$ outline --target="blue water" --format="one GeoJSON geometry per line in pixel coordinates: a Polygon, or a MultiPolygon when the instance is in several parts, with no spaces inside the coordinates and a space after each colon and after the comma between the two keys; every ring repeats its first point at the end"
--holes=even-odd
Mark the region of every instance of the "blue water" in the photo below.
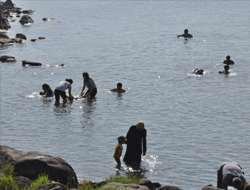
{"type": "MultiPolygon", "coordinates": [[[[164,185],[173,185],[185,189],[199,189],[208,184],[216,185],[217,170],[224,161],[236,161],[243,167],[247,181],[250,179],[249,148],[249,127],[250,83],[249,70],[250,40],[249,35],[250,1],[166,1],[27,1],[15,0],[16,6],[37,11],[31,16],[35,23],[24,27],[15,21],[7,35],[14,38],[16,33],[24,33],[28,39],[25,44],[16,44],[0,49],[0,55],[12,55],[17,59],[17,63],[0,63],[1,69],[1,127],[0,144],[9,146],[25,152],[36,151],[65,159],[74,169],[79,179],[83,178],[99,181],[118,173],[125,176],[134,171],[123,163],[120,171],[116,171],[116,165],[112,155],[117,142],[117,137],[126,134],[130,126],[135,124],[140,120],[144,121],[147,131],[148,152],[142,159],[141,174],[152,181],[157,181],[164,185]],[[53,90],[58,83],[68,78],[73,78],[72,94],[76,96],[80,94],[83,85],[82,72],[88,72],[97,85],[98,92],[95,100],[77,100],[65,106],[54,107],[54,99],[44,99],[38,93],[42,91],[41,84],[48,83],[53,90]],[[223,61],[228,54],[236,64],[230,67],[231,74],[227,76],[218,74],[218,70],[223,70],[223,61]],[[120,81],[127,93],[118,95],[109,91],[120,81]],[[22,60],[42,62],[42,67],[22,67],[22,60]],[[175,38],[187,28],[194,38],[188,40],[175,38]],[[203,76],[195,76],[190,72],[196,68],[203,69],[205,73],[203,76]],[[29,40],[43,35],[46,39],[33,42],[29,40]],[[43,22],[43,17],[52,17],[56,20],[50,22],[43,22]],[[65,67],[57,67],[61,63],[65,63],[65,67]]],[[[123,157],[126,149],[124,144],[123,157]]]]}

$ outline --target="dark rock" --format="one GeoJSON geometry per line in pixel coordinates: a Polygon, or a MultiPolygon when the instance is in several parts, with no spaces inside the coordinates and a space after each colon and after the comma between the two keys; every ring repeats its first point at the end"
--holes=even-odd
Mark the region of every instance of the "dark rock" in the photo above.
{"type": "Polygon", "coordinates": [[[90,185],[94,188],[100,187],[101,186],[105,184],[107,184],[107,182],[106,181],[96,182],[90,180],[84,179],[82,179],[78,181],[79,185],[81,185],[85,184],[86,185],[90,185]]]}
{"type": "Polygon", "coordinates": [[[162,185],[158,182],[152,182],[152,184],[153,184],[155,188],[160,188],[162,185]]]}
{"type": "Polygon", "coordinates": [[[17,38],[21,38],[22,39],[27,40],[26,36],[24,34],[18,33],[17,33],[15,37],[17,38]]]}
{"type": "Polygon", "coordinates": [[[0,61],[3,62],[16,62],[16,59],[12,56],[8,55],[4,55],[0,57],[0,61]]]}
{"type": "Polygon", "coordinates": [[[58,182],[52,182],[52,183],[40,185],[37,189],[36,187],[36,190],[67,190],[67,187],[64,185],[58,182]]]}
{"type": "Polygon", "coordinates": [[[26,186],[30,186],[32,183],[32,181],[28,178],[22,176],[18,176],[14,178],[15,183],[18,185],[19,189],[22,189],[26,186]]]}
{"type": "Polygon", "coordinates": [[[146,186],[151,190],[155,190],[155,186],[151,183],[151,181],[145,178],[142,178],[139,183],[139,185],[146,186]]]}
{"type": "Polygon", "coordinates": [[[24,15],[20,18],[19,22],[23,25],[26,24],[30,24],[34,23],[33,19],[28,15],[24,15]]]}
{"type": "Polygon", "coordinates": [[[39,39],[45,39],[45,37],[41,36],[39,37],[37,38],[39,39]]]}
{"type": "Polygon", "coordinates": [[[215,187],[211,185],[206,185],[208,186],[204,186],[202,190],[223,190],[223,189],[215,187]]]}
{"type": "Polygon", "coordinates": [[[11,45],[15,42],[11,39],[7,38],[0,38],[0,42],[1,46],[6,46],[11,45]]]}
{"type": "Polygon", "coordinates": [[[31,39],[32,42],[37,41],[37,39],[31,39]]]}
{"type": "Polygon", "coordinates": [[[41,20],[46,21],[53,21],[54,19],[55,18],[46,17],[41,20]]]}
{"type": "Polygon", "coordinates": [[[42,64],[38,62],[30,61],[23,60],[22,62],[22,66],[27,66],[25,65],[34,66],[41,66],[42,64]]]}
{"type": "Polygon", "coordinates": [[[7,29],[11,28],[10,24],[7,18],[7,16],[6,18],[1,10],[0,15],[0,29],[2,29],[9,30],[7,29]]]}
{"type": "Polygon", "coordinates": [[[14,8],[14,5],[11,0],[7,0],[4,4],[3,2],[3,6],[7,9],[11,9],[14,8]]]}
{"type": "Polygon", "coordinates": [[[26,41],[26,40],[19,38],[11,38],[12,42],[15,43],[25,43],[26,41]]]}
{"type": "Polygon", "coordinates": [[[8,39],[10,38],[6,35],[4,34],[2,34],[0,33],[0,40],[1,38],[8,39]]]}
{"type": "Polygon", "coordinates": [[[160,190],[183,190],[181,188],[174,186],[162,186],[164,187],[157,189],[160,190]]]}
{"type": "Polygon", "coordinates": [[[33,10],[23,10],[22,13],[25,14],[32,14],[36,12],[33,10]]]}
{"type": "Polygon", "coordinates": [[[21,17],[19,14],[15,16],[18,18],[21,17]]]}
{"type": "Polygon", "coordinates": [[[36,179],[39,175],[44,174],[48,175],[49,179],[62,183],[64,185],[68,185],[69,188],[76,188],[78,185],[77,177],[72,167],[64,160],[58,157],[55,157],[37,152],[27,152],[29,153],[22,152],[4,145],[0,145],[0,158],[2,158],[2,163],[4,164],[11,163],[15,168],[14,173],[16,173],[16,176],[23,176],[28,178],[32,180],[36,179]]]}
{"type": "Polygon", "coordinates": [[[121,190],[128,189],[131,190],[148,190],[150,189],[146,186],[143,186],[135,184],[124,184],[113,182],[111,183],[110,183],[106,185],[101,189],[104,190],[112,189],[121,190]]]}

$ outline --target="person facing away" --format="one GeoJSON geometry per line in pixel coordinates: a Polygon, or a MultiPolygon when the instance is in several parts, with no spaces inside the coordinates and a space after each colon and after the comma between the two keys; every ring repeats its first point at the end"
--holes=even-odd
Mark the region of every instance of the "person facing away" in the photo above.
{"type": "Polygon", "coordinates": [[[85,98],[86,97],[94,98],[96,96],[97,92],[97,88],[93,79],[88,76],[90,75],[86,72],[85,72],[81,75],[83,75],[83,79],[84,79],[83,83],[83,87],[80,95],[81,96],[85,98]],[[84,95],[84,90],[87,85],[87,87],[88,89],[86,93],[84,95]]]}
{"type": "Polygon", "coordinates": [[[122,144],[126,144],[126,140],[124,136],[121,136],[116,139],[118,139],[118,143],[115,148],[115,150],[113,156],[118,165],[121,165],[120,158],[122,154],[123,146],[122,144]]]}
{"type": "Polygon", "coordinates": [[[128,132],[126,137],[127,143],[127,147],[126,152],[124,158],[124,162],[127,164],[134,164],[132,163],[140,164],[141,162],[141,155],[142,153],[144,157],[146,155],[147,147],[147,142],[146,138],[147,134],[144,123],[141,121],[135,125],[131,126],[128,132]]]}
{"type": "Polygon", "coordinates": [[[69,78],[65,79],[65,81],[60,82],[56,87],[54,91],[55,96],[56,100],[55,105],[59,105],[60,97],[61,96],[63,100],[64,105],[66,102],[67,104],[67,99],[73,100],[73,95],[72,97],[71,91],[72,87],[71,87],[73,83],[73,80],[69,78]],[[69,91],[69,96],[67,96],[65,91],[68,89],[69,91]]]}
{"type": "Polygon", "coordinates": [[[217,188],[221,188],[227,190],[228,186],[232,186],[236,189],[239,190],[243,190],[245,185],[247,184],[246,181],[245,177],[243,176],[244,174],[241,167],[238,163],[234,162],[226,162],[221,165],[221,166],[217,171],[217,188]]]}
{"type": "Polygon", "coordinates": [[[230,56],[229,55],[225,58],[227,59],[223,61],[223,64],[228,65],[233,65],[234,63],[234,61],[232,61],[230,56]]]}
{"type": "Polygon", "coordinates": [[[229,70],[229,66],[227,65],[224,66],[224,71],[220,71],[217,73],[222,74],[229,74],[230,73],[229,70]]]}
{"type": "Polygon", "coordinates": [[[184,32],[184,34],[176,36],[179,38],[180,37],[189,38],[193,38],[193,36],[192,35],[188,33],[188,29],[185,29],[184,32]]]}
{"type": "Polygon", "coordinates": [[[122,83],[118,82],[120,83],[117,83],[117,88],[115,88],[109,91],[121,93],[127,92],[123,89],[122,88],[122,83]]]}
{"type": "Polygon", "coordinates": [[[42,88],[44,91],[45,92],[40,92],[40,95],[42,95],[46,97],[53,97],[53,92],[48,84],[44,83],[42,86],[42,88]]]}
{"type": "Polygon", "coordinates": [[[198,75],[203,75],[203,69],[200,69],[196,68],[193,72],[198,75]]]}

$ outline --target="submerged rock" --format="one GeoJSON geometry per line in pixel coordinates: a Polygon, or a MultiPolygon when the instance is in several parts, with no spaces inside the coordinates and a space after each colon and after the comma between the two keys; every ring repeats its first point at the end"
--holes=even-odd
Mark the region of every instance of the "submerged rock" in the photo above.
{"type": "Polygon", "coordinates": [[[41,20],[46,21],[53,21],[54,19],[55,18],[46,17],[41,20]]]}
{"type": "Polygon", "coordinates": [[[27,66],[25,65],[32,66],[41,66],[42,64],[38,62],[30,61],[23,60],[22,62],[22,66],[27,66]]]}
{"type": "Polygon", "coordinates": [[[44,174],[48,175],[49,179],[66,185],[70,188],[74,188],[78,186],[77,176],[76,176],[75,172],[71,166],[64,160],[58,157],[55,157],[37,152],[30,152],[26,153],[4,145],[0,145],[0,156],[3,164],[11,164],[15,167],[14,173],[16,173],[16,176],[23,176],[28,178],[32,180],[36,179],[39,175],[44,174]]]}
{"type": "Polygon", "coordinates": [[[22,13],[25,14],[31,14],[35,13],[35,10],[23,10],[22,13]]]}

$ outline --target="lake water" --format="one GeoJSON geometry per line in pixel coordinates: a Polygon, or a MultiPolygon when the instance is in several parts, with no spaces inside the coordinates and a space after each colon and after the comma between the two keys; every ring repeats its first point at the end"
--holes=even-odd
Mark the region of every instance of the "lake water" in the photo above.
{"type": "MultiPolygon", "coordinates": [[[[126,135],[130,126],[136,124],[140,120],[144,121],[147,131],[148,152],[142,159],[140,174],[152,181],[157,181],[164,185],[173,185],[188,190],[199,189],[208,184],[216,186],[217,170],[224,161],[237,161],[243,168],[248,182],[250,178],[249,148],[250,96],[249,58],[250,52],[249,24],[250,16],[250,1],[197,1],[169,1],[165,0],[149,1],[112,1],[28,1],[14,0],[16,6],[37,11],[31,16],[35,23],[25,27],[14,21],[7,35],[14,38],[16,33],[26,34],[28,41],[23,44],[16,44],[0,49],[0,55],[12,55],[17,59],[17,63],[0,63],[1,69],[1,127],[0,144],[9,146],[22,151],[36,151],[65,159],[74,169],[79,179],[84,178],[93,180],[98,182],[116,174],[127,175],[135,171],[123,164],[121,170],[117,172],[115,162],[112,156],[119,135],[126,135]],[[82,73],[87,71],[97,84],[98,92],[95,100],[77,100],[66,106],[54,107],[54,99],[44,99],[38,93],[42,91],[41,84],[48,83],[53,90],[58,83],[68,78],[74,79],[72,94],[76,96],[80,94],[83,84],[82,73]],[[231,75],[219,75],[218,71],[223,69],[222,63],[229,54],[236,64],[230,67],[231,75]],[[22,67],[22,60],[42,62],[42,67],[22,67]],[[120,95],[109,92],[121,81],[126,93],[120,95]],[[194,38],[188,40],[176,38],[187,28],[194,38]],[[203,76],[196,76],[190,73],[195,68],[202,68],[205,72],[203,76]],[[52,17],[56,20],[50,22],[43,22],[43,17],[52,17]],[[43,36],[47,38],[33,43],[29,40],[43,36]],[[57,67],[61,63],[66,65],[63,67],[57,67]]],[[[124,144],[123,157],[126,149],[124,144]]]]}

